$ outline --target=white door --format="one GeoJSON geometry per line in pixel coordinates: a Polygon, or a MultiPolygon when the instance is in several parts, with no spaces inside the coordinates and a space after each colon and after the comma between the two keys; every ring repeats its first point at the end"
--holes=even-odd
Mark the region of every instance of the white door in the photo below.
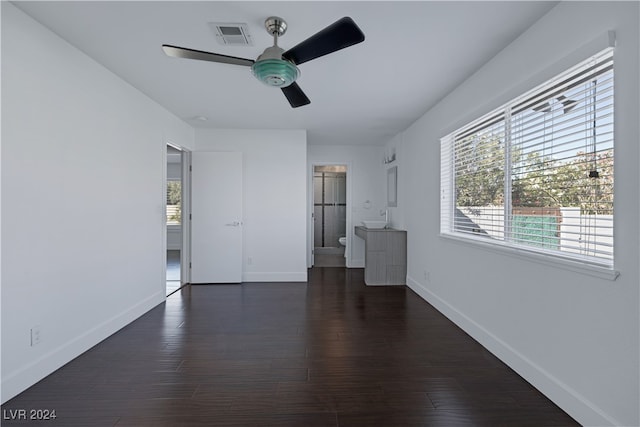
{"type": "Polygon", "coordinates": [[[242,153],[236,152],[192,152],[192,191],[191,204],[192,208],[191,237],[191,283],[240,283],[242,275],[242,242],[243,238],[242,225],[242,178],[243,174],[242,153]]]}

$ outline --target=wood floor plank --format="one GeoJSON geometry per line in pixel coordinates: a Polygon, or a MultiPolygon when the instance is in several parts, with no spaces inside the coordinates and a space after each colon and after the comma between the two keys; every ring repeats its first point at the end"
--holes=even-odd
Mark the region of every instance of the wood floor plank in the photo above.
{"type": "Polygon", "coordinates": [[[138,427],[153,426],[447,426],[578,426],[575,421],[407,287],[366,287],[362,270],[328,267],[310,269],[308,283],[249,283],[238,285],[188,286],[169,297],[165,302],[2,406],[3,411],[32,408],[56,409],[57,419],[47,423],[3,419],[3,426],[17,425],[138,427]]]}

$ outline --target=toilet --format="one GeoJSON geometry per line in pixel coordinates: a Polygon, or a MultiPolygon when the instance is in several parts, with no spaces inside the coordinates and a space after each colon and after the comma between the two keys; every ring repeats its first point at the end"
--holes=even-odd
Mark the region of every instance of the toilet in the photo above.
{"type": "Polygon", "coordinates": [[[342,236],[344,237],[339,237],[338,241],[341,246],[344,247],[345,247],[344,256],[346,259],[346,236],[342,236]]]}

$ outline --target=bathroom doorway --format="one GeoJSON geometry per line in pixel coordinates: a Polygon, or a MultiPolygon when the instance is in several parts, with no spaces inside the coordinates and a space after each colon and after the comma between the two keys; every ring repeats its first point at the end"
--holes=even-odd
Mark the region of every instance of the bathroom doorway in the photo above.
{"type": "Polygon", "coordinates": [[[313,172],[313,192],[314,196],[313,207],[314,234],[313,265],[325,267],[346,267],[345,258],[347,240],[346,235],[347,213],[347,167],[343,165],[315,165],[313,172]]]}

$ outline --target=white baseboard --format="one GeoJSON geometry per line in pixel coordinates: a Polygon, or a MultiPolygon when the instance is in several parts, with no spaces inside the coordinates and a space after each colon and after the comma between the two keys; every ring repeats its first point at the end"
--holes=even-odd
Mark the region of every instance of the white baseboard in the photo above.
{"type": "Polygon", "coordinates": [[[433,306],[467,333],[556,404],[583,425],[588,426],[621,426],[622,424],[607,414],[572,388],[555,377],[502,340],[428,289],[422,284],[408,276],[407,285],[422,298],[433,306]]]}
{"type": "Polygon", "coordinates": [[[307,270],[300,272],[243,272],[242,277],[243,282],[307,282],[307,270]]]}
{"type": "Polygon", "coordinates": [[[147,312],[165,300],[165,293],[161,291],[151,296],[118,314],[110,318],[45,354],[38,359],[2,377],[1,383],[3,403],[14,397],[55,371],[147,312]]]}

